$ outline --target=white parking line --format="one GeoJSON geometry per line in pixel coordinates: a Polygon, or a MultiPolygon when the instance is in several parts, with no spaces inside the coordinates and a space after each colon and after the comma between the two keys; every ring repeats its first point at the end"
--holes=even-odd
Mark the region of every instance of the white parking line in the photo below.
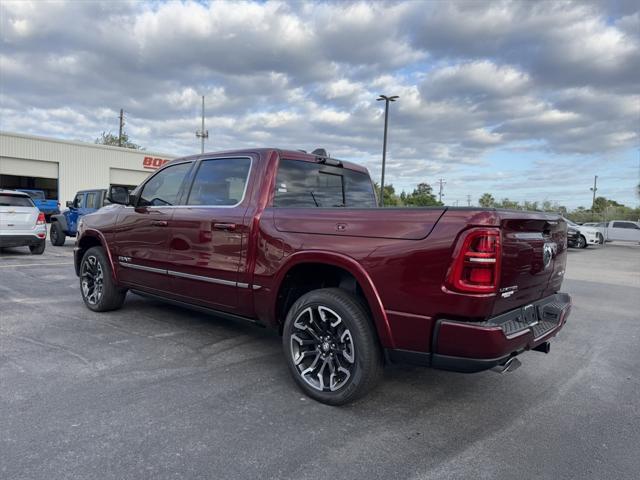
{"type": "Polygon", "coordinates": [[[39,266],[43,266],[70,265],[74,265],[70,262],[67,262],[63,263],[40,263],[24,264],[2,265],[0,265],[0,268],[21,267],[39,266]]]}

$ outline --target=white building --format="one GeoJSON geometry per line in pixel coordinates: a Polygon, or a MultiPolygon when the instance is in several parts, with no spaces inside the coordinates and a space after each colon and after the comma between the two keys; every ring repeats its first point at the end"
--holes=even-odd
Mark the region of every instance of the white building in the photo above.
{"type": "Polygon", "coordinates": [[[57,199],[63,207],[66,201],[73,200],[77,191],[85,189],[107,188],[111,185],[136,186],[146,178],[150,172],[176,156],[171,155],[138,150],[20,134],[0,132],[0,188],[11,189],[19,188],[44,190],[48,199],[57,199]]]}

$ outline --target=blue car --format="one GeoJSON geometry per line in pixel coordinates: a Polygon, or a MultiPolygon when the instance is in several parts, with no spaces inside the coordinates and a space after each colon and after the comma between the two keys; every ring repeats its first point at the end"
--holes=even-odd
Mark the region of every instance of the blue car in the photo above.
{"type": "Polygon", "coordinates": [[[60,214],[59,203],[56,199],[46,199],[45,191],[34,189],[18,189],[16,190],[25,193],[29,195],[40,212],[44,213],[47,220],[53,215],[60,214]]]}
{"type": "Polygon", "coordinates": [[[77,233],[77,228],[78,222],[83,216],[94,212],[105,205],[109,203],[106,198],[107,193],[107,189],[80,190],[76,195],[73,201],[68,201],[67,204],[68,209],[62,213],[51,217],[51,223],[50,240],[53,246],[60,246],[64,244],[67,236],[75,237],[77,233]]]}

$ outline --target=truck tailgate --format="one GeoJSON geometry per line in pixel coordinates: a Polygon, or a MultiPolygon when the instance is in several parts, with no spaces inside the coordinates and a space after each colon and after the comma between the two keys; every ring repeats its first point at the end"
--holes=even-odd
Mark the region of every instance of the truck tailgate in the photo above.
{"type": "Polygon", "coordinates": [[[493,311],[494,315],[525,305],[557,292],[563,279],[566,262],[566,223],[560,216],[531,212],[499,211],[502,234],[502,260],[499,287],[493,311]]]}

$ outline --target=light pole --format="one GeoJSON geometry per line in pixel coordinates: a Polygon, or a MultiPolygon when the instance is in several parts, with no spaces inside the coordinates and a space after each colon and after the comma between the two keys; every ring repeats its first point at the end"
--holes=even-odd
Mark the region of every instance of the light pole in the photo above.
{"type": "Polygon", "coordinates": [[[400,96],[391,96],[379,95],[378,101],[385,100],[385,109],[384,132],[383,146],[382,167],[380,193],[380,207],[384,207],[384,179],[385,175],[386,153],[387,142],[388,120],[389,103],[397,100],[400,96]]]}

